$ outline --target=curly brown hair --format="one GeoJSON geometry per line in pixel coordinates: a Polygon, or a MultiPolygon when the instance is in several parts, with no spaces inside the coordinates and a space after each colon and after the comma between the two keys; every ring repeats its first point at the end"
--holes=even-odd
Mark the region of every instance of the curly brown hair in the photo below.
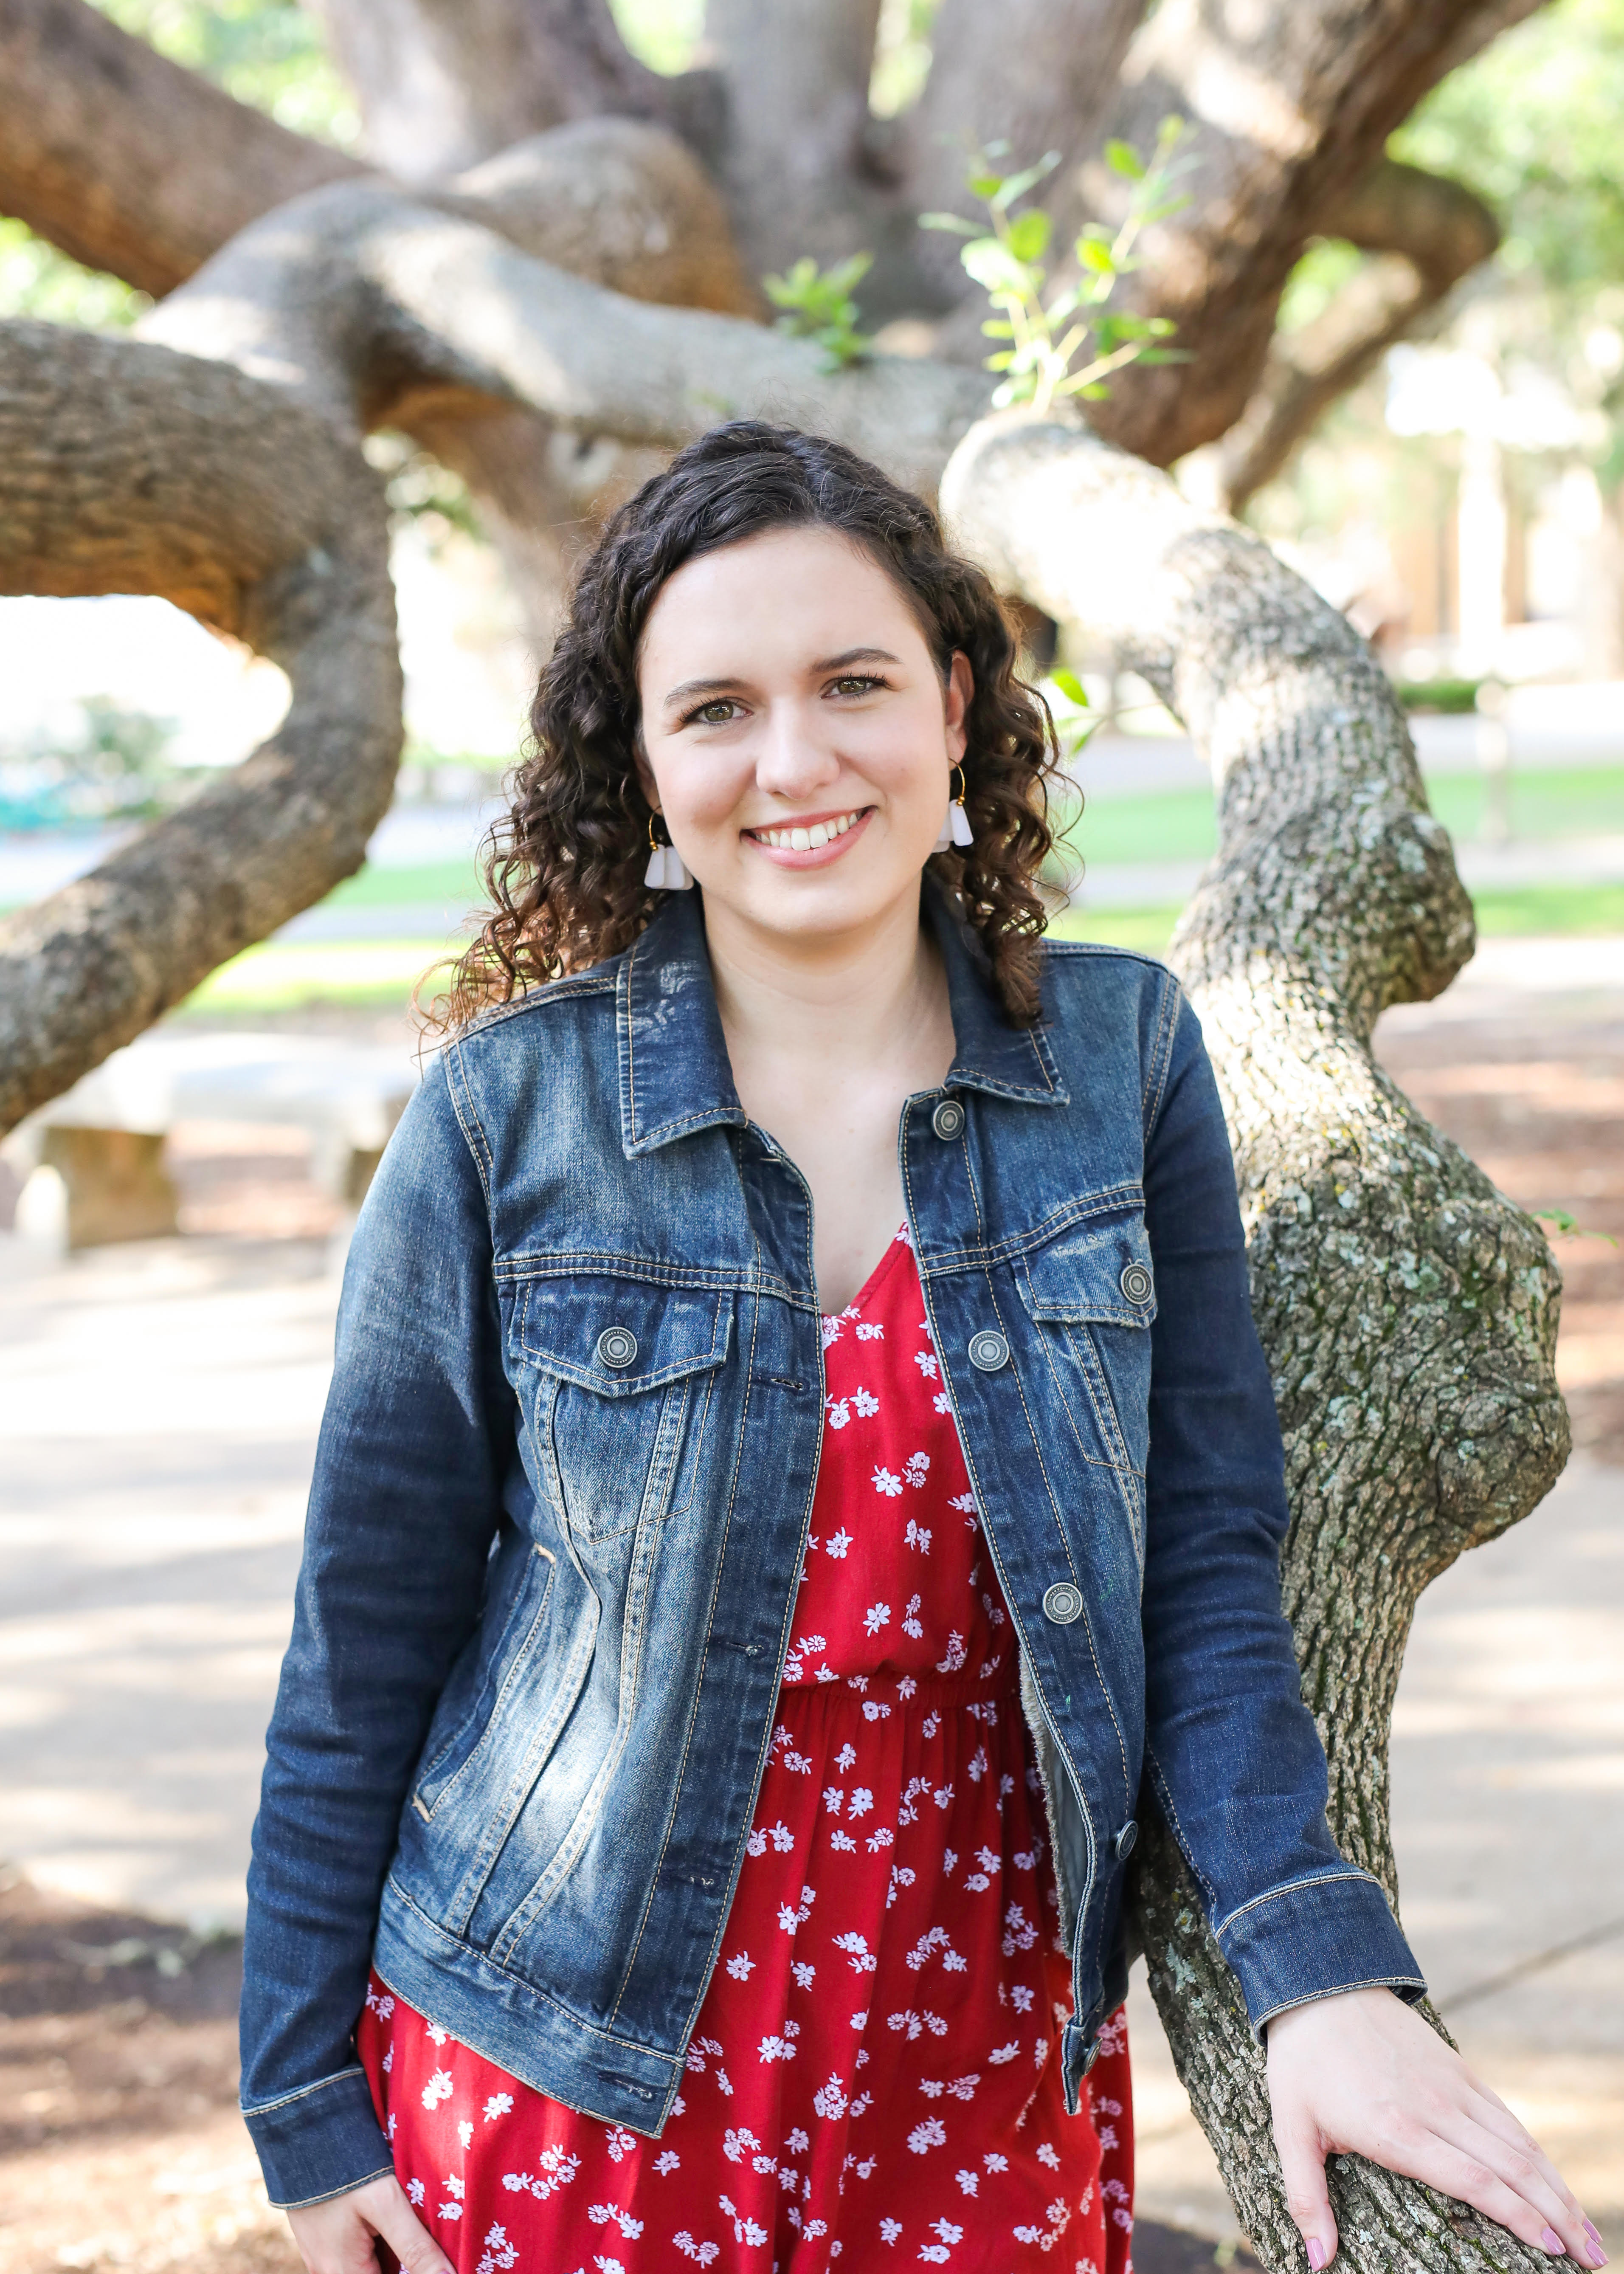
{"type": "Polygon", "coordinates": [[[1044,698],[1018,675],[1018,633],[986,576],[948,550],[933,509],[846,446],[788,426],[741,418],[715,427],[681,451],[617,511],[575,576],[567,619],[541,674],[531,712],[532,750],[509,778],[510,809],[488,832],[482,870],[492,911],[455,968],[449,989],[427,1014],[432,1026],[450,1029],[542,983],[619,953],[649,924],[661,900],[643,882],[651,816],[634,757],[640,722],[636,659],[642,634],[659,590],[690,559],[773,530],[807,526],[841,531],[891,576],[914,611],[944,676],[955,650],[966,655],[974,677],[964,763],[965,803],[974,842],[933,855],[929,865],[982,942],[1004,1015],[1018,1026],[1040,1019],[1040,941],[1047,919],[1037,876],[1053,845],[1048,791],[1059,761],[1053,722],[1044,698]]]}

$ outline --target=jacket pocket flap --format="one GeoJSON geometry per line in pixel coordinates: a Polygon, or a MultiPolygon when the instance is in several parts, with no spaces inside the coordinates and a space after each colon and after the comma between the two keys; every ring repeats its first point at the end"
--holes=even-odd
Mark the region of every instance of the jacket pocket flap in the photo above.
{"type": "Polygon", "coordinates": [[[611,1275],[572,1275],[567,1278],[538,1278],[527,1284],[518,1319],[517,1343],[523,1359],[580,1386],[610,1397],[636,1395],[718,1364],[726,1357],[733,1306],[727,1291],[710,1288],[670,1287],[611,1275]]]}
{"type": "Polygon", "coordinates": [[[1156,1315],[1157,1303],[1151,1251],[1142,1216],[1138,1211],[1072,1226],[1048,1246],[1025,1257],[1020,1277],[1022,1297],[1034,1319],[1061,1322],[1092,1321],[1147,1328],[1156,1315]]]}

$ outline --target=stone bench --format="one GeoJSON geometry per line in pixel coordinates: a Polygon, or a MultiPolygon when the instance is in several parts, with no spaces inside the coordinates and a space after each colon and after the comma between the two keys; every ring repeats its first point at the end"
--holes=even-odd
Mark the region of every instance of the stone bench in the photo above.
{"type": "Polygon", "coordinates": [[[230,1032],[200,1035],[154,1035],[128,1045],[19,1126],[0,1150],[23,1181],[16,1209],[15,1234],[37,1249],[61,1254],[98,1245],[172,1233],[177,1229],[177,1195],[163,1160],[168,1133],[179,1121],[293,1125],[309,1133],[315,1180],[349,1211],[358,1208],[387,1140],[417,1083],[417,1071],[406,1048],[358,1045],[331,1037],[230,1032]]]}

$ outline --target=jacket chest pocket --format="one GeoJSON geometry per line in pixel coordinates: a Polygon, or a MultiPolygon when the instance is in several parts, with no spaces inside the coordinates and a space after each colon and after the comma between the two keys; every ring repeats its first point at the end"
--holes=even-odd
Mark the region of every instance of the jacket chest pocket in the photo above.
{"type": "Polygon", "coordinates": [[[583,1540],[603,1541],[685,1510],[693,1494],[717,1372],[726,1359],[731,1330],[732,1299],[724,1290],[668,1287],[606,1274],[530,1282],[515,1320],[518,1353],[527,1374],[531,1425],[551,1497],[571,1532],[583,1540]]]}
{"type": "Polygon", "coordinates": [[[1145,1478],[1148,1452],[1153,1321],[1157,1312],[1154,1271],[1141,1211],[1132,1210],[1072,1228],[1054,1242],[1024,1258],[1019,1272],[1022,1299],[1039,1330],[1052,1380],[1066,1408],[1083,1457],[1117,1471],[1142,1554],[1145,1478]]]}

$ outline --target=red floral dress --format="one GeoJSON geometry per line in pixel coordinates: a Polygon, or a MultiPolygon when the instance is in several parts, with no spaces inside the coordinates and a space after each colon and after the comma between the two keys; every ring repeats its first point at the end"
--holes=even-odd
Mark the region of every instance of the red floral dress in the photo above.
{"type": "Polygon", "coordinates": [[[1012,1626],[982,1540],[906,1236],[900,1233],[853,1306],[823,1321],[828,1391],[821,1471],[771,1751],[720,1956],[691,2041],[683,2090],[658,2141],[585,2116],[523,2086],[403,2004],[374,1973],[357,2040],[402,2183],[462,2274],[665,2274],[684,2263],[738,2274],[859,2274],[901,2262],[1003,2274],[1048,2256],[1068,2274],[1131,2274],[1132,2137],[1125,2017],[1113,2018],[1077,2118],[1063,2107],[1058,2026],[1069,2007],[1068,1968],[1054,1946],[1056,1899],[1019,1696],[1012,1626]]]}

